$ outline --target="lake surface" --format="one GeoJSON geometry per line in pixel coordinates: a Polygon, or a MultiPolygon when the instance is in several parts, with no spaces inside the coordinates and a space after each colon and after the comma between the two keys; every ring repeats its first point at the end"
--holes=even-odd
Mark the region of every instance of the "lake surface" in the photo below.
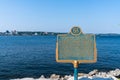
{"type": "MultiPolygon", "coordinates": [[[[19,78],[30,77],[34,78],[38,78],[42,75],[44,75],[47,77],[48,77],[52,74],[66,75],[73,74],[73,65],[71,64],[60,63],[56,63],[55,58],[56,38],[57,40],[56,36],[0,36],[0,80],[5,80],[19,78]]],[[[87,73],[95,69],[97,69],[100,71],[107,71],[112,70],[118,68],[120,68],[120,36],[97,36],[96,39],[97,46],[97,50],[98,56],[97,63],[89,64],[80,64],[79,67],[78,72],[82,72],[87,73]]]]}

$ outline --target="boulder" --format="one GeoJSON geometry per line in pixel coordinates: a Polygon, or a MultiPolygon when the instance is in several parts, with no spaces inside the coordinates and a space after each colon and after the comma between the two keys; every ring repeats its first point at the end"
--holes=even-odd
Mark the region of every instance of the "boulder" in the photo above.
{"type": "Polygon", "coordinates": [[[50,77],[51,80],[58,80],[60,77],[60,75],[52,74],[50,77]]]}
{"type": "Polygon", "coordinates": [[[98,73],[98,70],[94,70],[88,73],[90,74],[87,75],[92,76],[98,73]]]}

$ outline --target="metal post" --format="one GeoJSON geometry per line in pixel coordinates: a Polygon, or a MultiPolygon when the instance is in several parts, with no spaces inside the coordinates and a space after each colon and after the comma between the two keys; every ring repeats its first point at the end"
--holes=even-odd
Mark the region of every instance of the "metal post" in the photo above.
{"type": "Polygon", "coordinates": [[[73,63],[74,67],[74,80],[78,80],[78,69],[77,71],[78,65],[78,61],[75,60],[73,63]]]}
{"type": "Polygon", "coordinates": [[[74,68],[74,80],[78,80],[78,73],[77,68],[74,68]]]}

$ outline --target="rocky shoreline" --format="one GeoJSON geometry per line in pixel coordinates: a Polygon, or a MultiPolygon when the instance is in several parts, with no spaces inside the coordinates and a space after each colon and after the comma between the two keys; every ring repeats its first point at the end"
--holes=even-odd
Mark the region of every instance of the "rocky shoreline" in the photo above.
{"type": "MultiPolygon", "coordinates": [[[[98,70],[94,70],[88,73],[89,74],[82,73],[78,73],[78,79],[81,80],[119,80],[120,78],[120,69],[114,69],[116,70],[112,70],[108,72],[99,72],[98,70]]],[[[45,78],[44,75],[41,75],[41,77],[37,79],[32,78],[28,78],[16,79],[10,79],[13,80],[74,80],[74,79],[72,75],[66,75],[63,77],[62,77],[59,75],[53,74],[49,77],[51,78],[45,78]]]]}

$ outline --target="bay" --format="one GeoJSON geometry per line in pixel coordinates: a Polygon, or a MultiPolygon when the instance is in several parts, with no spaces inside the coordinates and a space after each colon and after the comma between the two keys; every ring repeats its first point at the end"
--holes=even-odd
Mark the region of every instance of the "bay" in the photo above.
{"type": "MultiPolygon", "coordinates": [[[[5,80],[10,79],[20,78],[29,77],[38,78],[42,75],[45,75],[45,77],[49,77],[52,74],[58,74],[63,76],[66,75],[73,75],[73,66],[72,64],[58,63],[55,61],[55,57],[56,41],[57,37],[55,36],[0,36],[0,80],[3,79],[5,80]]],[[[96,36],[97,50],[98,55],[97,59],[97,63],[89,64],[80,64],[79,67],[78,72],[88,73],[89,72],[95,69],[97,69],[100,71],[107,71],[112,70],[118,68],[120,68],[120,36],[96,36]]]]}

